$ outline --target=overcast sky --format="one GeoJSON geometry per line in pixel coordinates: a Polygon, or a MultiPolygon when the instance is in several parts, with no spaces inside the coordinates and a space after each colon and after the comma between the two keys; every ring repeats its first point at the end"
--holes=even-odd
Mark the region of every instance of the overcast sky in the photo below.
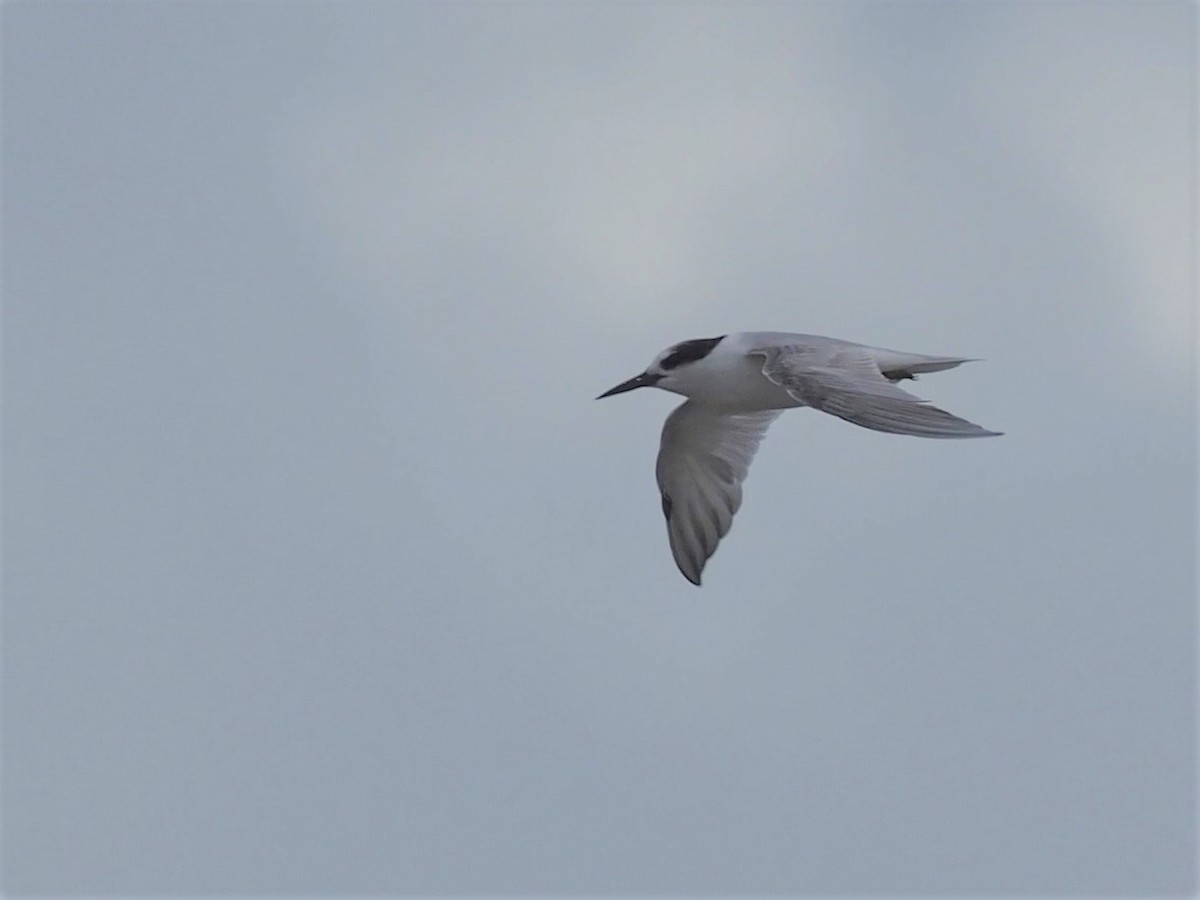
{"type": "Polygon", "coordinates": [[[3,877],[6,894],[1158,895],[1196,890],[1196,406],[1192,280],[1196,8],[1190,3],[8,3],[2,8],[4,389],[3,877]],[[746,485],[746,505],[696,589],[671,561],[652,471],[661,422],[678,399],[654,390],[593,402],[677,340],[756,329],[810,332],[909,351],[983,359],[918,381],[919,394],[1005,437],[944,443],[874,433],[808,410],[789,412],[772,428],[746,485]]]}

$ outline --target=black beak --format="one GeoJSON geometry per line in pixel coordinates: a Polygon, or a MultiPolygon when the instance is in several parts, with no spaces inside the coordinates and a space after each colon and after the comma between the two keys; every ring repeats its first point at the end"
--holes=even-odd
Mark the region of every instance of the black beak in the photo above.
{"type": "Polygon", "coordinates": [[[600,399],[633,390],[639,388],[653,386],[663,377],[661,375],[646,373],[645,372],[610,389],[597,397],[596,399],[600,399]]]}

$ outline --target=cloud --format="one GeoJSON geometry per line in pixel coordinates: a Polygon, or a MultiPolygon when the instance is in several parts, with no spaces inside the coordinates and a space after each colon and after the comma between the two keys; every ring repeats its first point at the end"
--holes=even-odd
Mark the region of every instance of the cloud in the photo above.
{"type": "Polygon", "coordinates": [[[1032,162],[1046,177],[1047,184],[1064,191],[1100,234],[1107,253],[1126,275],[1125,292],[1137,300],[1125,306],[1126,328],[1156,368],[1174,376],[1188,371],[1194,349],[1191,261],[1193,256],[1191,159],[1195,152],[1193,100],[1195,9],[1190,3],[1158,8],[1160,15],[1146,15],[1147,7],[1134,4],[1102,4],[1088,7],[1085,16],[1073,5],[1011,6],[998,18],[982,51],[975,88],[978,101],[995,123],[995,137],[1012,153],[1032,162]]]}
{"type": "MultiPolygon", "coordinates": [[[[646,7],[638,16],[579,13],[557,31],[538,26],[544,9],[511,6],[477,56],[455,60],[379,57],[370,79],[328,93],[294,122],[292,173],[336,244],[346,269],[392,292],[429,265],[449,265],[469,247],[500,247],[520,265],[570,271],[599,316],[619,321],[672,318],[701,292],[715,251],[710,223],[731,197],[786,167],[799,171],[820,170],[848,138],[848,103],[839,103],[841,70],[829,42],[804,37],[818,31],[795,26],[782,36],[778,17],[738,14],[730,8],[697,6],[681,16],[646,7]],[[456,78],[454,93],[438,91],[437,84],[456,78]]],[[[829,15],[822,8],[808,7],[793,25],[829,15]]]]}

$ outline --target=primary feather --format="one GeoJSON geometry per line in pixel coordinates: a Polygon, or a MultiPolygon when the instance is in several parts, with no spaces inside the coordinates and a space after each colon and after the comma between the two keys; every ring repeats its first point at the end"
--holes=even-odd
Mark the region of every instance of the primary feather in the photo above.
{"type": "Polygon", "coordinates": [[[866,428],[891,433],[934,438],[955,438],[993,436],[998,434],[942,410],[898,387],[889,380],[866,348],[852,346],[837,348],[785,345],[751,351],[764,357],[763,374],[802,404],[839,417],[866,428]]]}
{"type": "Polygon", "coordinates": [[[781,410],[739,414],[722,413],[689,400],[674,410],[664,424],[656,468],[656,476],[667,524],[670,545],[677,565],[688,580],[699,586],[703,567],[729,529],[742,500],[742,483],[767,428],[780,414],[781,410]]]}

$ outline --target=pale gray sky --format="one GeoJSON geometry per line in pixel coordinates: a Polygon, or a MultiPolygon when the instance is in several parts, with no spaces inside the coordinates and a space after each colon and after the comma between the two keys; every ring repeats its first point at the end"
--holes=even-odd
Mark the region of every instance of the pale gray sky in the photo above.
{"type": "Polygon", "coordinates": [[[1192,280],[1196,6],[1187,3],[785,4],[60,3],[3,5],[4,568],[3,885],[7,894],[1152,895],[1196,890],[1196,406],[1192,280]],[[979,442],[934,442],[876,434],[806,410],[774,425],[746,485],[746,505],[696,590],[671,563],[652,473],[659,428],[676,400],[657,391],[592,402],[676,340],[750,329],[805,331],[900,349],[986,360],[920,380],[921,395],[1006,436],[979,442]]]}

